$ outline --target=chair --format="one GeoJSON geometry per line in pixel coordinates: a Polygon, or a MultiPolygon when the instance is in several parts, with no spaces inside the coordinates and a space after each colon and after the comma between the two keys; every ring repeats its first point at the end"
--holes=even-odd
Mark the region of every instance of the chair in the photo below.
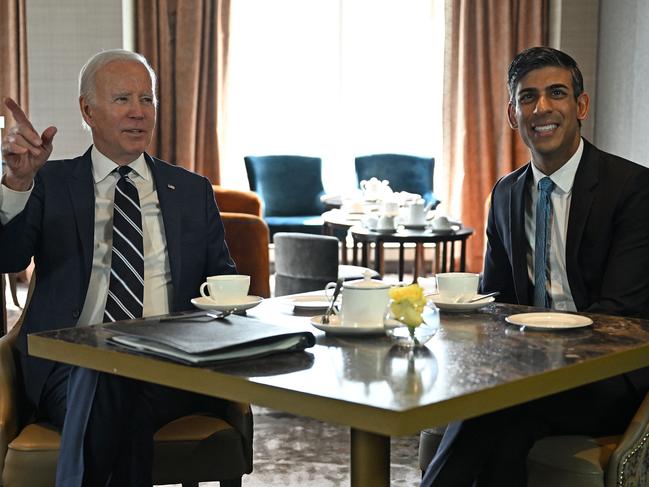
{"type": "Polygon", "coordinates": [[[279,296],[323,289],[327,283],[336,281],[339,276],[346,280],[363,278],[365,272],[369,272],[373,278],[380,275],[375,271],[365,267],[346,265],[339,265],[339,242],[336,237],[298,233],[279,232],[275,236],[275,296],[279,296]]]}
{"type": "Polygon", "coordinates": [[[226,242],[239,273],[251,276],[250,294],[266,298],[270,297],[269,240],[269,232],[267,224],[261,219],[261,200],[254,192],[228,189],[214,184],[213,189],[224,226],[226,242]]]}
{"type": "MultiPolygon", "coordinates": [[[[649,393],[645,398],[623,435],[597,438],[577,435],[556,436],[543,438],[535,443],[528,456],[527,462],[528,474],[528,487],[545,487],[549,485],[556,487],[632,487],[649,485],[649,393]]],[[[435,454],[445,427],[421,431],[420,435],[419,458],[420,468],[424,471],[435,454]]]]}
{"type": "MultiPolygon", "coordinates": [[[[241,475],[252,472],[252,415],[249,405],[241,403],[229,403],[223,418],[199,414],[182,417],[163,426],[155,435],[153,478],[155,484],[171,484],[182,483],[183,487],[198,487],[198,482],[219,480],[222,487],[241,486],[241,475]]],[[[22,321],[22,317],[8,334],[0,338],[0,485],[7,487],[52,487],[54,483],[61,434],[52,426],[44,422],[30,423],[25,415],[27,410],[20,383],[17,351],[13,348],[22,321]]],[[[28,301],[34,284],[31,280],[28,301]]]]}
{"type": "Polygon", "coordinates": [[[434,158],[427,158],[397,154],[376,154],[356,157],[355,162],[355,167],[358,183],[363,180],[368,180],[374,177],[381,180],[388,180],[392,189],[396,192],[404,191],[421,195],[427,203],[433,203],[432,210],[441,202],[433,194],[434,158]]]}
{"type": "Polygon", "coordinates": [[[286,155],[272,155],[270,156],[248,156],[244,158],[250,188],[260,196],[263,203],[263,217],[269,226],[271,241],[274,241],[274,235],[278,232],[298,232],[316,234],[321,234],[323,229],[321,214],[327,209],[321,199],[324,192],[321,176],[321,158],[286,155]]]}

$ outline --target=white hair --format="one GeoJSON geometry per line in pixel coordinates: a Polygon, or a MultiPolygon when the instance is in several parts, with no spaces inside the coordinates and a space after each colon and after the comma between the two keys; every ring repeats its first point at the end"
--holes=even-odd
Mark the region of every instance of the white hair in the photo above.
{"type": "MultiPolygon", "coordinates": [[[[106,65],[116,61],[128,61],[137,62],[143,65],[147,70],[150,76],[153,90],[154,105],[157,106],[156,82],[156,74],[144,56],[138,53],[122,49],[114,49],[97,53],[88,60],[81,69],[79,75],[79,96],[84,98],[88,103],[92,104],[95,102],[96,80],[97,72],[106,65]]],[[[87,130],[91,128],[82,120],[83,127],[87,130]]]]}

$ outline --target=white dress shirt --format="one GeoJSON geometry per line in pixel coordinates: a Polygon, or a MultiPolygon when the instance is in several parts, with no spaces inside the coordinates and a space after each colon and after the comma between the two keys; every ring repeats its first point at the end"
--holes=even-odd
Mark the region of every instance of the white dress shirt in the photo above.
{"type": "MultiPolygon", "coordinates": [[[[138,190],[142,215],[144,258],[144,299],[143,316],[149,316],[168,313],[173,291],[162,216],[153,177],[143,155],[128,165],[133,169],[130,176],[138,190]]],[[[114,170],[119,166],[99,152],[93,145],[91,153],[95,200],[94,237],[93,256],[90,280],[83,308],[78,322],[79,326],[102,323],[109,282],[112,247],[112,221],[114,192],[119,176],[114,170]]],[[[25,206],[31,191],[21,192],[12,191],[3,184],[0,191],[0,221],[5,224],[18,214],[25,206]]]]}
{"type": "MultiPolygon", "coordinates": [[[[581,140],[578,148],[571,158],[559,169],[549,176],[555,185],[550,197],[552,208],[552,219],[550,227],[549,282],[549,293],[551,301],[551,308],[564,311],[576,311],[567,276],[566,265],[566,242],[569,219],[569,215],[573,184],[583,151],[583,140],[581,140]]],[[[531,183],[528,187],[528,195],[526,199],[525,220],[525,231],[527,239],[527,266],[529,279],[534,282],[535,227],[536,217],[536,208],[538,197],[538,183],[545,175],[531,163],[533,175],[531,183]]]]}

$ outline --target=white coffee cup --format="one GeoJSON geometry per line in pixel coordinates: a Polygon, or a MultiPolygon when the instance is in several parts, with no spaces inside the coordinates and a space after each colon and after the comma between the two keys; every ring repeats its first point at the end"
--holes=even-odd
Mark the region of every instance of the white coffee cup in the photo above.
{"type": "Polygon", "coordinates": [[[433,219],[431,223],[431,227],[435,230],[448,230],[452,229],[452,225],[448,218],[444,216],[438,216],[433,219]]]}
{"type": "Polygon", "coordinates": [[[439,296],[450,299],[455,299],[459,298],[468,299],[474,297],[477,293],[479,282],[479,274],[462,272],[452,272],[448,273],[440,273],[436,274],[437,286],[439,296]]]}
{"type": "Polygon", "coordinates": [[[217,275],[207,277],[206,282],[202,283],[200,287],[200,293],[201,295],[221,304],[234,304],[243,302],[248,293],[250,282],[250,276],[246,275],[217,275]],[[204,292],[207,287],[208,293],[204,292]]]}
{"type": "MultiPolygon", "coordinates": [[[[370,279],[369,272],[364,279],[344,282],[342,290],[342,303],[340,316],[342,325],[346,326],[371,327],[384,326],[389,300],[389,291],[390,285],[378,280],[370,279]]],[[[335,287],[336,283],[328,283],[325,289],[328,290],[335,287]]]]}
{"type": "Polygon", "coordinates": [[[382,231],[395,230],[396,226],[395,216],[391,215],[381,215],[377,220],[376,229],[382,231]]]}

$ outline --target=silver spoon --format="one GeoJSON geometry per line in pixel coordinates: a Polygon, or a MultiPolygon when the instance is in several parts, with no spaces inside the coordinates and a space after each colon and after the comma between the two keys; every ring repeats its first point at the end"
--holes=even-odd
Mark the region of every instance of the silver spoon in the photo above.
{"type": "Polygon", "coordinates": [[[497,291],[496,292],[492,292],[469,300],[467,301],[462,301],[461,297],[456,300],[456,303],[472,303],[486,299],[493,296],[497,296],[501,293],[497,291]]]}

